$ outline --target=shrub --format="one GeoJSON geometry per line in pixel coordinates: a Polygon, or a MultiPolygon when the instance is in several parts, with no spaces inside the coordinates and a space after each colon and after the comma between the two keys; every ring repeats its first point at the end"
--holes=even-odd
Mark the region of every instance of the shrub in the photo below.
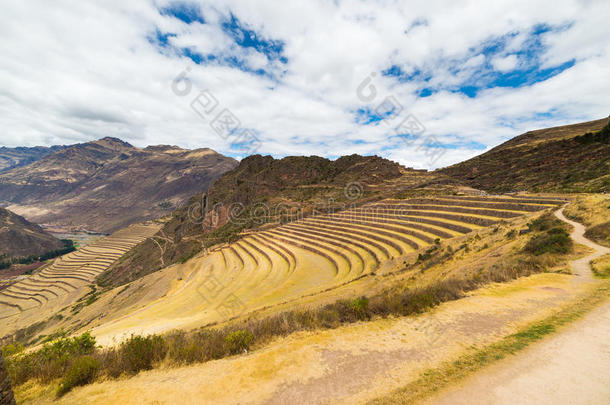
{"type": "Polygon", "coordinates": [[[608,254],[603,256],[596,259],[590,263],[592,268],[592,270],[595,276],[601,278],[610,278],[610,254],[608,254]]]}
{"type": "Polygon", "coordinates": [[[58,397],[62,396],[71,390],[73,387],[85,385],[91,383],[95,378],[100,367],[100,361],[93,356],[87,355],[85,356],[79,357],[74,360],[61,382],[57,391],[57,395],[58,397]]]}
{"type": "Polygon", "coordinates": [[[9,344],[5,346],[2,346],[1,351],[3,357],[5,358],[16,354],[21,352],[25,349],[24,348],[21,344],[18,343],[14,344],[9,344]]]}
{"type": "Polygon", "coordinates": [[[92,354],[95,349],[95,338],[88,333],[73,338],[61,337],[54,341],[45,343],[42,348],[34,352],[22,352],[7,358],[6,363],[8,373],[13,384],[18,385],[31,379],[36,378],[43,382],[47,382],[64,374],[70,365],[71,360],[78,357],[92,354]]]}
{"type": "Polygon", "coordinates": [[[361,320],[366,319],[368,318],[367,313],[369,304],[369,300],[367,297],[363,296],[353,300],[351,303],[351,306],[357,318],[361,320]]]}
{"type": "Polygon", "coordinates": [[[225,330],[209,329],[205,329],[200,331],[188,334],[182,331],[178,331],[168,335],[165,339],[167,346],[167,356],[172,360],[182,364],[188,364],[196,362],[201,362],[224,357],[227,352],[225,345],[225,337],[229,333],[225,330]]]}
{"type": "Polygon", "coordinates": [[[537,256],[546,253],[554,253],[565,254],[570,252],[572,247],[572,241],[570,238],[568,233],[562,228],[552,228],[545,233],[532,237],[528,242],[524,248],[524,251],[531,253],[537,256]]]}
{"type": "Polygon", "coordinates": [[[246,330],[238,330],[228,334],[225,339],[225,342],[229,353],[234,354],[245,352],[249,349],[254,337],[250,331],[246,330]]]}
{"type": "Polygon", "coordinates": [[[132,336],[120,345],[118,351],[118,355],[121,362],[121,371],[131,374],[135,374],[142,370],[147,370],[152,369],[154,363],[162,360],[165,356],[167,352],[167,346],[162,337],[155,335],[145,336],[132,336]]]}

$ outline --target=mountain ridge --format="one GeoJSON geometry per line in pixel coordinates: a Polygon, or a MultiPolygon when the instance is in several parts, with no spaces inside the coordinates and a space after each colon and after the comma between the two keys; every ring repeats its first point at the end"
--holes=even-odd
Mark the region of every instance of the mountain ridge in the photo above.
{"type": "Polygon", "coordinates": [[[208,148],[191,150],[174,147],[148,148],[138,148],[117,138],[107,137],[98,140],[69,146],[27,165],[13,168],[0,173],[0,204],[35,222],[74,229],[86,229],[91,231],[108,233],[135,222],[151,219],[168,214],[168,208],[176,207],[194,194],[207,188],[212,181],[238,164],[233,158],[226,157],[208,148]]]}
{"type": "Polygon", "coordinates": [[[61,241],[45,231],[39,225],[29,222],[24,218],[4,208],[0,208],[0,256],[4,255],[9,258],[14,257],[23,257],[33,255],[39,255],[54,250],[61,249],[64,245],[61,241]]]}
{"type": "Polygon", "coordinates": [[[610,130],[610,118],[526,132],[513,138],[474,158],[437,170],[438,172],[458,180],[469,186],[491,192],[506,192],[526,190],[533,192],[601,192],[610,190],[610,147],[607,134],[610,130]]]}

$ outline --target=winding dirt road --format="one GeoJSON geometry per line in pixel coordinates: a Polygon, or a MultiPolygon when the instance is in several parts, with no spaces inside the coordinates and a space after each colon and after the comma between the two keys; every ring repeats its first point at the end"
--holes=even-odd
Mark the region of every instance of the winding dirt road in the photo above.
{"type": "MultiPolygon", "coordinates": [[[[522,405],[559,404],[610,404],[610,320],[610,303],[606,303],[572,325],[567,330],[536,345],[515,357],[492,366],[464,381],[460,386],[454,387],[427,402],[434,405],[485,404],[518,404],[522,405]]],[[[574,227],[571,236],[574,241],[592,248],[596,252],[571,263],[576,282],[580,283],[593,280],[589,262],[602,255],[610,253],[610,249],[596,244],[584,237],[585,226],[565,218],[562,208],[554,213],[558,218],[574,227]]]]}

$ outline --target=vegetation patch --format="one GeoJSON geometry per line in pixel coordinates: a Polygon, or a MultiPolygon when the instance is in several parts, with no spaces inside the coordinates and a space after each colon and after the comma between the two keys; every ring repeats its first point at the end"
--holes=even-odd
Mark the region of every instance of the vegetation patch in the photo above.
{"type": "Polygon", "coordinates": [[[528,224],[529,230],[537,233],[527,242],[523,250],[537,256],[547,253],[566,254],[572,251],[573,244],[566,227],[565,223],[554,217],[549,213],[547,213],[528,224]]]}
{"type": "Polygon", "coordinates": [[[608,221],[608,214],[610,211],[610,199],[603,195],[581,195],[574,198],[572,202],[565,208],[564,213],[568,218],[581,223],[586,226],[585,236],[599,244],[610,247],[610,221],[608,221]]]}
{"type": "Polygon", "coordinates": [[[75,387],[85,385],[91,383],[95,378],[100,367],[100,363],[98,359],[89,355],[76,358],[71,364],[65,376],[63,377],[61,382],[57,391],[57,396],[62,396],[75,387]]]}
{"type": "Polygon", "coordinates": [[[593,272],[596,277],[601,278],[610,278],[610,254],[608,254],[591,261],[591,267],[593,272]]]}
{"type": "Polygon", "coordinates": [[[9,268],[14,264],[18,264],[27,265],[38,262],[43,262],[71,252],[75,251],[76,249],[72,240],[66,239],[61,239],[61,241],[64,245],[64,248],[55,250],[49,251],[41,255],[32,255],[25,257],[14,257],[8,258],[7,254],[5,256],[0,255],[0,270],[9,268]]]}

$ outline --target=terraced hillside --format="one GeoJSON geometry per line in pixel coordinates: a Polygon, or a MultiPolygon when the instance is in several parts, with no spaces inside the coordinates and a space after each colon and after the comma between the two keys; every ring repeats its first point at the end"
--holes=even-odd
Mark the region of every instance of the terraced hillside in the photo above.
{"type": "Polygon", "coordinates": [[[158,229],[159,225],[133,225],[66,255],[59,257],[51,264],[32,276],[13,284],[5,290],[0,291],[0,318],[13,318],[17,315],[36,318],[36,313],[48,312],[57,307],[69,305],[83,293],[83,289],[92,283],[97,275],[101,273],[126,252],[136,245],[155,233],[158,229]],[[44,311],[39,307],[45,307],[44,311]]]}
{"type": "Polygon", "coordinates": [[[295,300],[341,286],[366,275],[390,272],[404,268],[405,260],[413,261],[430,246],[494,224],[499,221],[535,213],[565,203],[558,199],[505,197],[443,196],[404,200],[388,199],[334,213],[314,216],[260,231],[246,234],[236,242],[220,246],[183,264],[174,265],[185,279],[161,298],[120,318],[98,326],[92,330],[103,344],[118,336],[133,333],[150,333],[175,328],[183,328],[229,319],[259,309],[295,300]]]}

